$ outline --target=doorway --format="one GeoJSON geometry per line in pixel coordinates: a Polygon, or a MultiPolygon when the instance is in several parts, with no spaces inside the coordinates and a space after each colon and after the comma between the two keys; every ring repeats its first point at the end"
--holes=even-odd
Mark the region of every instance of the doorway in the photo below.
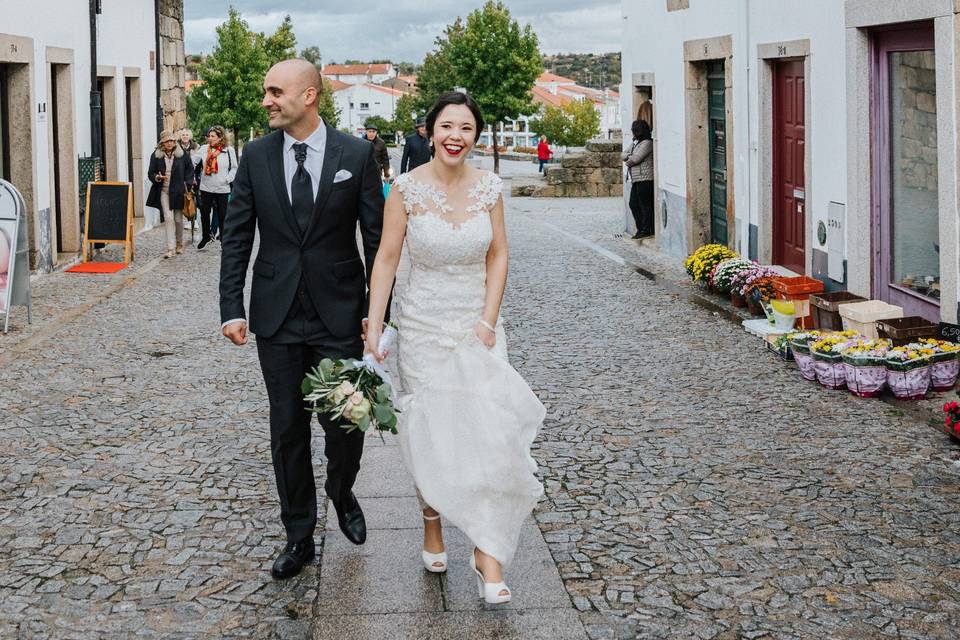
{"type": "Polygon", "coordinates": [[[804,64],[801,59],[774,62],[773,69],[773,209],[773,262],[799,274],[805,273],[806,253],[805,240],[806,236],[805,141],[805,81],[804,64]]]}
{"type": "Polygon", "coordinates": [[[4,64],[0,64],[0,178],[9,181],[11,180],[10,146],[9,139],[10,135],[9,118],[8,66],[4,64]]]}
{"type": "Polygon", "coordinates": [[[872,237],[873,277],[872,288],[875,297],[902,307],[905,315],[919,315],[933,321],[940,320],[940,236],[937,119],[937,92],[933,24],[896,30],[880,31],[873,34],[873,121],[875,126],[873,156],[873,230],[872,237]]]}
{"type": "Polygon", "coordinates": [[[723,60],[709,62],[707,70],[708,108],[709,169],[710,181],[710,230],[711,242],[726,246],[728,242],[727,207],[727,162],[726,95],[725,64],[723,60]]]}

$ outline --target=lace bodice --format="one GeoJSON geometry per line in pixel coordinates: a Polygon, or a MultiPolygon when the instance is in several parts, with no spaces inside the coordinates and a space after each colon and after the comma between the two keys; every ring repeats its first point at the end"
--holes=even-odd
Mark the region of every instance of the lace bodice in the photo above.
{"type": "Polygon", "coordinates": [[[419,180],[408,173],[400,175],[393,185],[403,194],[403,205],[408,217],[406,241],[412,266],[416,268],[442,268],[452,265],[483,264],[492,236],[489,212],[496,205],[502,190],[502,180],[491,172],[485,172],[480,178],[458,202],[432,184],[419,180]]]}

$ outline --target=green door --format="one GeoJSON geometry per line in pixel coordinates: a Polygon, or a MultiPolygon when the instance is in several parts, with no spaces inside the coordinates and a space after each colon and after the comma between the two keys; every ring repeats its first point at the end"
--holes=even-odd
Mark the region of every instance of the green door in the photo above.
{"type": "Polygon", "coordinates": [[[723,61],[710,62],[708,69],[708,103],[710,184],[711,242],[728,245],[727,215],[726,205],[727,201],[726,124],[725,99],[725,73],[723,61]]]}

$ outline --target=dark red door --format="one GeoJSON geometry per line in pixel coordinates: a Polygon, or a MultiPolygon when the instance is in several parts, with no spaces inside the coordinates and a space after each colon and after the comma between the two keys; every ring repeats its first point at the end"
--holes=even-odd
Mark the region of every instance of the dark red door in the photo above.
{"type": "Polygon", "coordinates": [[[773,256],[775,264],[782,265],[797,273],[805,274],[805,89],[804,66],[802,61],[777,62],[774,68],[773,151],[773,256]]]}

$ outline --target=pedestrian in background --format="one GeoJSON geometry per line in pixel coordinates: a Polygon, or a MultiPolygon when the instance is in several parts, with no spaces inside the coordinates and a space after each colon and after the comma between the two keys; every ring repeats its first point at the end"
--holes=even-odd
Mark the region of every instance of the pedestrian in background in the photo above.
{"type": "Polygon", "coordinates": [[[189,128],[180,129],[179,136],[179,143],[184,152],[191,156],[191,157],[197,153],[199,146],[196,142],[192,140],[192,133],[189,128]]]}
{"type": "Polygon", "coordinates": [[[546,135],[541,135],[540,138],[537,150],[539,163],[539,167],[538,172],[543,173],[545,165],[552,158],[553,152],[550,148],[546,135]]]}
{"type": "Polygon", "coordinates": [[[633,144],[629,151],[625,152],[622,157],[628,171],[628,177],[631,183],[629,205],[636,224],[637,230],[633,238],[638,239],[654,235],[654,219],[653,190],[654,170],[652,132],[649,124],[643,120],[637,120],[632,123],[633,144]]]}
{"type": "Polygon", "coordinates": [[[148,175],[152,184],[146,204],[160,210],[160,216],[165,230],[167,247],[164,258],[170,258],[182,252],[183,244],[183,224],[182,211],[184,204],[184,193],[193,187],[193,167],[190,156],[186,154],[171,131],[163,131],[148,168],[148,175]]]}
{"type": "Polygon", "coordinates": [[[421,118],[416,122],[416,131],[406,137],[401,160],[400,174],[411,171],[417,167],[430,161],[432,156],[430,144],[427,138],[425,119],[421,118]]]}
{"type": "Polygon", "coordinates": [[[389,179],[391,171],[389,153],[385,141],[379,137],[379,131],[377,126],[371,124],[366,126],[366,139],[372,143],[374,147],[374,154],[380,168],[380,173],[383,180],[389,179]]]}
{"type": "Polygon", "coordinates": [[[202,237],[197,247],[201,251],[213,238],[219,238],[218,233],[225,219],[229,197],[238,166],[238,160],[235,150],[227,144],[225,131],[222,126],[216,125],[207,130],[207,144],[200,147],[194,158],[194,162],[202,162],[200,173],[200,206],[202,237]],[[211,223],[211,211],[214,217],[211,223]]]}

